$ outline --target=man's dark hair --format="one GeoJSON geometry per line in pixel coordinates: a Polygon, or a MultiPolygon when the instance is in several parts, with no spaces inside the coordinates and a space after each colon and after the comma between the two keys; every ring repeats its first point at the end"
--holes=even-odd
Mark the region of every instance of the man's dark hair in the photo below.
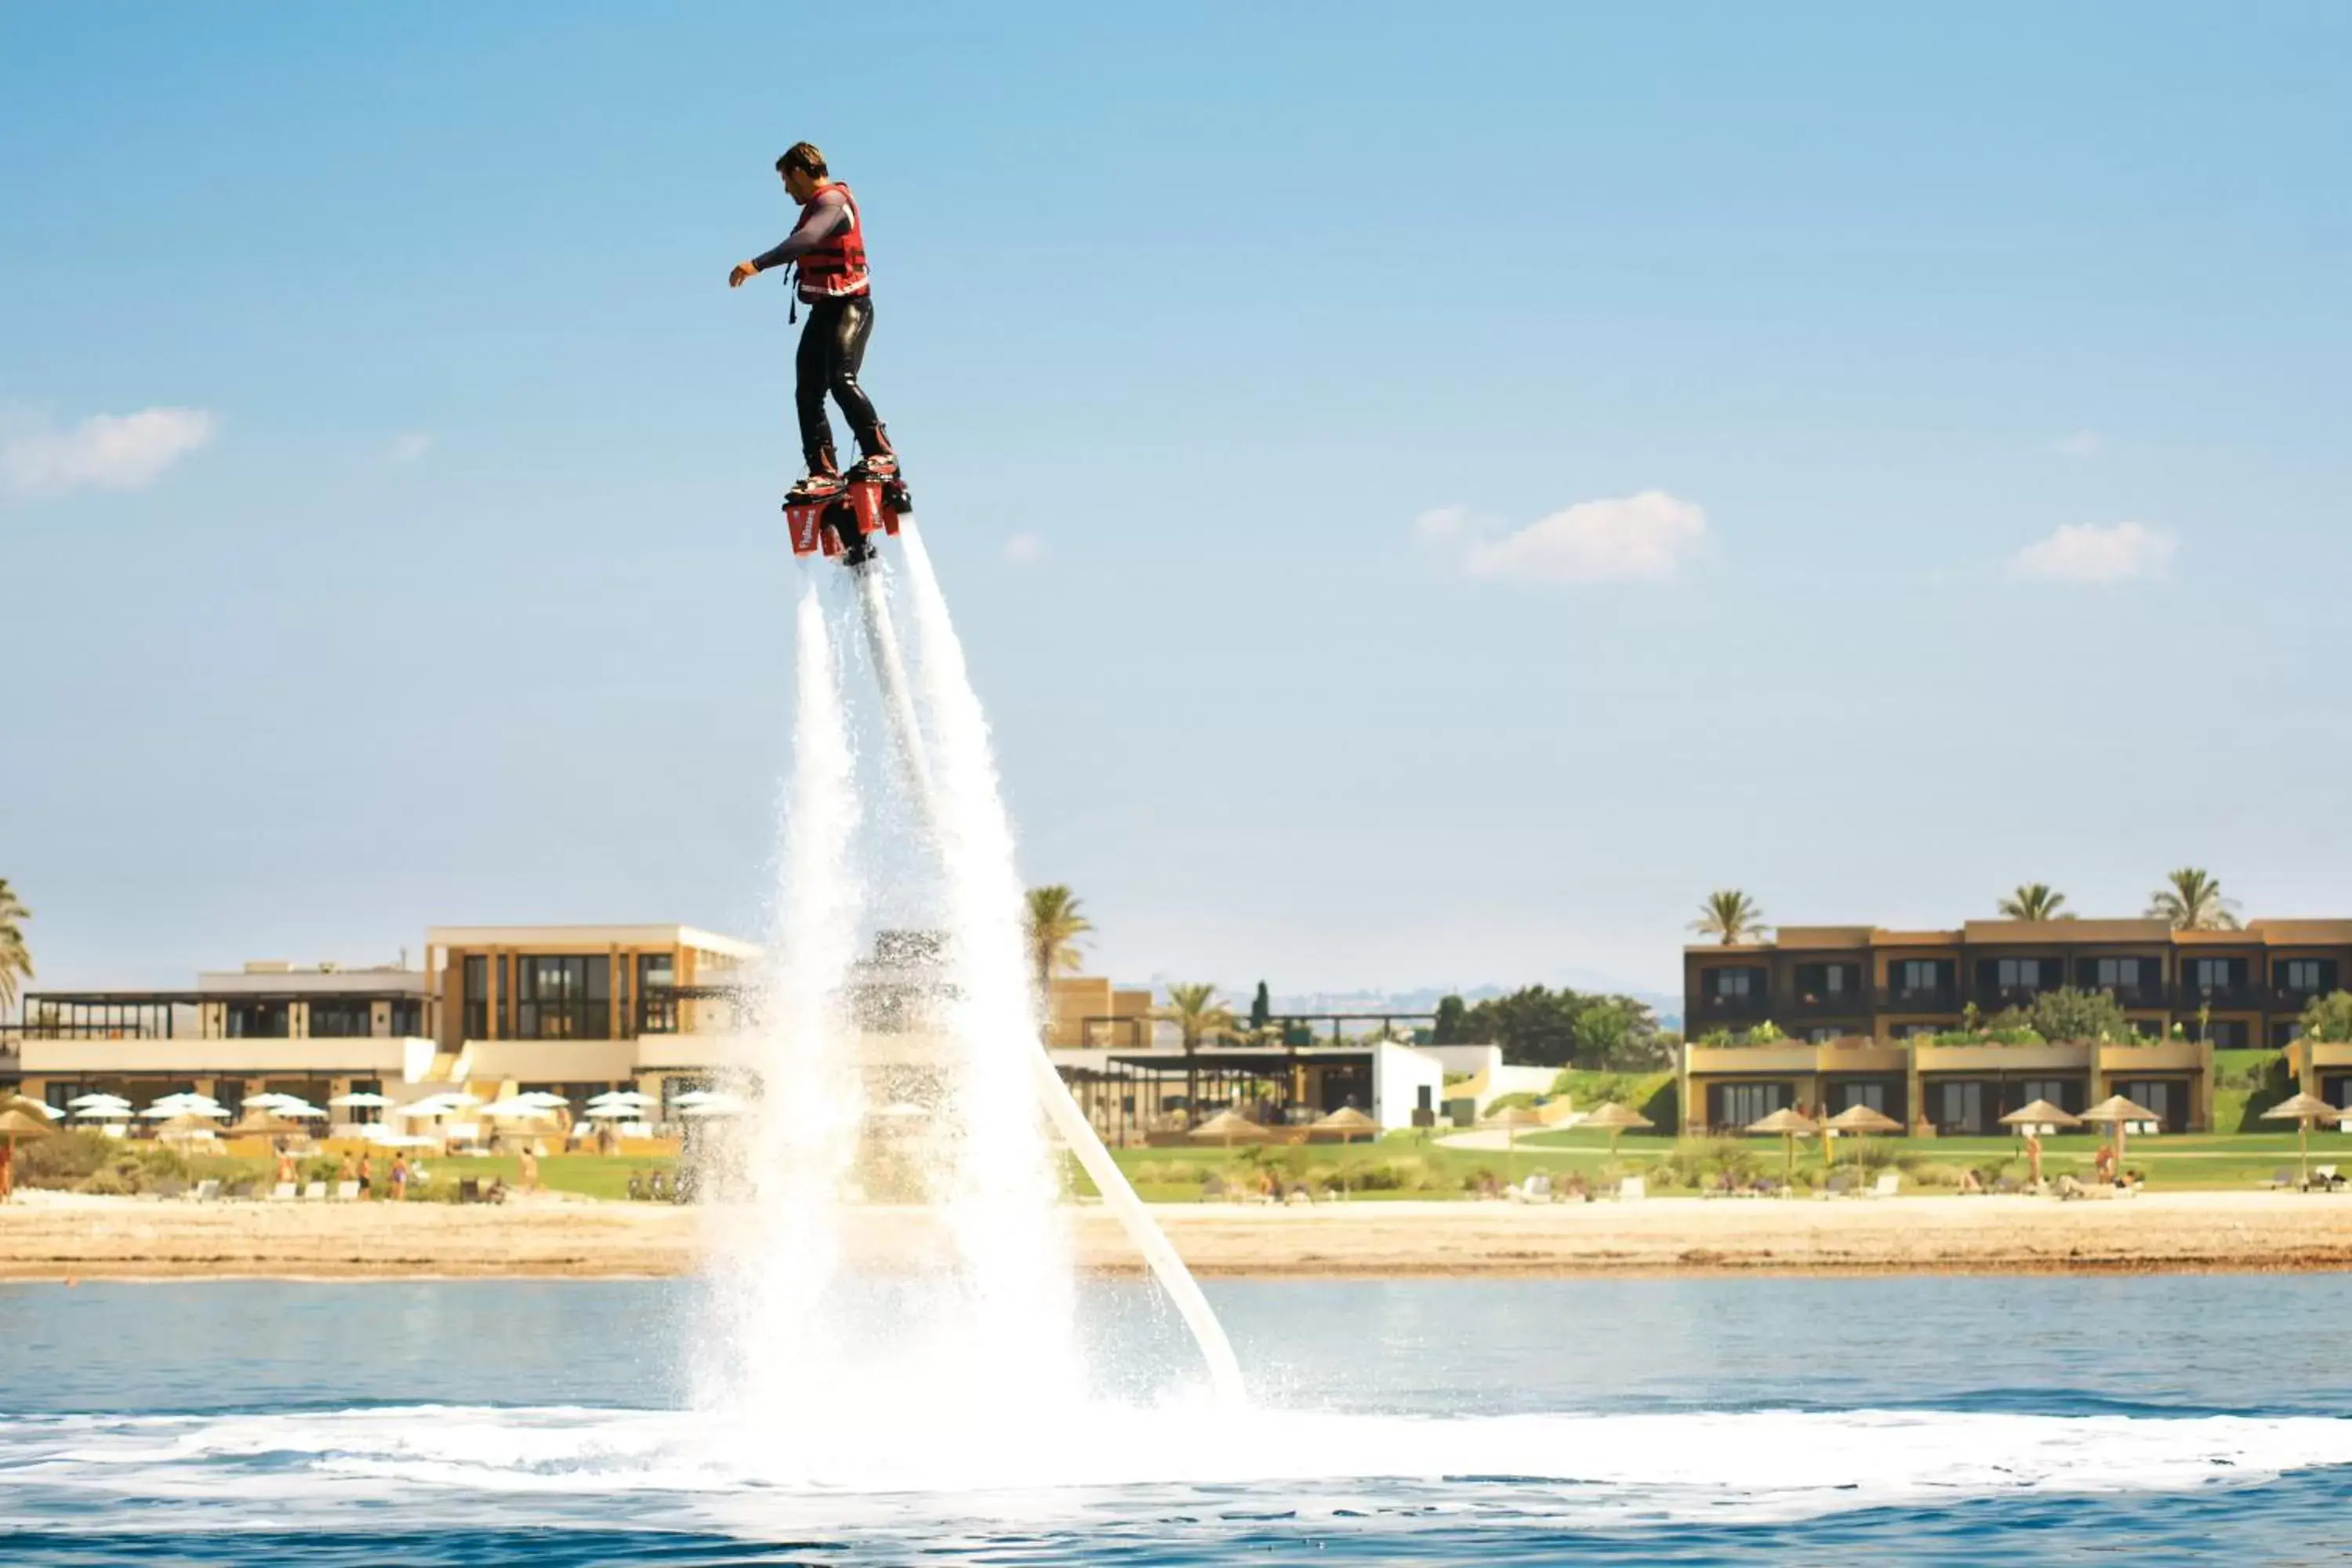
{"type": "Polygon", "coordinates": [[[793,144],[777,161],[775,166],[780,174],[797,168],[813,178],[821,179],[827,177],[827,165],[822,152],[813,143],[804,141],[793,144]]]}

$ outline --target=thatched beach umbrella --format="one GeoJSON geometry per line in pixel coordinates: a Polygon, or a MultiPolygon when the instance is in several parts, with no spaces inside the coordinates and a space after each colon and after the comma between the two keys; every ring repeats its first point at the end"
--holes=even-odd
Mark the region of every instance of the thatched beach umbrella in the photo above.
{"type": "Polygon", "coordinates": [[[2104,1123],[2111,1126],[2115,1154],[2115,1177],[2119,1182],[2124,1180],[2123,1162],[2127,1142],[2127,1129],[2129,1123],[2160,1121],[2156,1112],[2118,1094],[2083,1112],[2079,1121],[2087,1123],[2104,1123]]]}
{"type": "Polygon", "coordinates": [[[2307,1093],[2299,1092],[2288,1100],[2262,1112],[2262,1118],[2268,1120],[2295,1120],[2298,1124],[2300,1185],[2307,1190],[2309,1183],[2308,1134],[2313,1121],[2341,1121],[2346,1113],[2343,1108],[2334,1106],[2307,1093]]]}
{"type": "Polygon", "coordinates": [[[1493,1112],[1479,1123],[1485,1129],[1501,1128],[1506,1131],[1507,1178],[1515,1177],[1516,1146],[1516,1131],[1524,1127],[1539,1127],[1547,1125],[1541,1113],[1532,1105],[1513,1105],[1493,1112]]]}
{"type": "Polygon", "coordinates": [[[1229,1109],[1209,1119],[1192,1130],[1187,1135],[1192,1141],[1229,1146],[1236,1142],[1265,1142],[1274,1135],[1264,1126],[1229,1109]]]}
{"type": "Polygon", "coordinates": [[[1577,1123],[1578,1128],[1599,1128],[1610,1132],[1610,1158],[1615,1161],[1619,1137],[1625,1129],[1652,1129],[1655,1124],[1652,1120],[1621,1104],[1604,1101],[1585,1114],[1577,1123]]]}
{"type": "Polygon", "coordinates": [[[1901,1123],[1867,1104],[1856,1103],[1828,1119],[1822,1126],[1826,1130],[1860,1138],[1871,1134],[1901,1133],[1901,1123]]]}
{"type": "Polygon", "coordinates": [[[2000,1124],[2023,1131],[2028,1128],[2042,1127],[2053,1130],[2080,1127],[2084,1120],[2066,1111],[2045,1099],[2038,1099],[2000,1118],[2000,1124]]]}
{"type": "Polygon", "coordinates": [[[1746,1127],[1748,1133],[1768,1133],[1783,1135],[1786,1145],[1784,1166],[1784,1187],[1792,1182],[1795,1142],[1798,1136],[1814,1133],[1820,1130],[1820,1124],[1791,1108],[1785,1107],[1746,1127]]]}
{"type": "Polygon", "coordinates": [[[1360,1136],[1375,1136],[1381,1131],[1380,1123],[1364,1112],[1351,1106],[1344,1106],[1318,1119],[1309,1124],[1309,1130],[1339,1133],[1344,1141],[1360,1136]]]}
{"type": "Polygon", "coordinates": [[[233,1138],[254,1137],[284,1137],[302,1133],[306,1130],[297,1123],[273,1117],[257,1109],[223,1131],[226,1136],[233,1138]]]}
{"type": "Polygon", "coordinates": [[[13,1167],[16,1143],[19,1138],[35,1138],[47,1135],[52,1130],[46,1114],[37,1114],[21,1108],[25,1104],[36,1104],[18,1095],[12,1098],[5,1110],[0,1110],[0,1200],[13,1195],[13,1167]]]}

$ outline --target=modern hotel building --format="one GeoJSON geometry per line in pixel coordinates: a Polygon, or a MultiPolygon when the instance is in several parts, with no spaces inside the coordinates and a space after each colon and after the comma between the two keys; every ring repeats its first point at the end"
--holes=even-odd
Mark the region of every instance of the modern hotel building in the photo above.
{"type": "Polygon", "coordinates": [[[1953,930],[1895,931],[1867,926],[1783,927],[1768,942],[1685,948],[1683,1111],[1685,1127],[1737,1130],[1786,1105],[1829,1114],[1864,1103],[1916,1129],[1952,1133],[1999,1132],[1999,1116],[2040,1098],[2073,1111],[2117,1092],[2154,1110],[2168,1131],[2210,1128],[2215,1051],[2280,1049],[2308,1090],[2352,1106],[2352,1047],[2299,1042],[2299,1017],[2311,1001],[2339,989],[2352,970],[2352,921],[2254,921],[2240,931],[2174,931],[2162,920],[1973,921],[1953,930]],[[2138,1038],[2131,1042],[2056,1042],[2026,1047],[1937,1039],[2061,986],[2109,993],[2122,1006],[2138,1038]],[[1744,1035],[1769,1019],[1787,1038],[1765,1044],[1703,1044],[1710,1036],[1744,1035]]]}

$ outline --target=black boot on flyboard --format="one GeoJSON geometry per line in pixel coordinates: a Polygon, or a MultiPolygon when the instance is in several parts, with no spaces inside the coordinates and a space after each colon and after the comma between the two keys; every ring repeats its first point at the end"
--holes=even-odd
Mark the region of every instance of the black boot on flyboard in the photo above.
{"type": "Polygon", "coordinates": [[[866,453],[845,476],[834,472],[829,451],[788,493],[783,504],[794,556],[824,555],[856,569],[875,557],[872,535],[897,536],[901,518],[912,511],[911,500],[896,456],[877,429],[875,450],[866,453]]]}

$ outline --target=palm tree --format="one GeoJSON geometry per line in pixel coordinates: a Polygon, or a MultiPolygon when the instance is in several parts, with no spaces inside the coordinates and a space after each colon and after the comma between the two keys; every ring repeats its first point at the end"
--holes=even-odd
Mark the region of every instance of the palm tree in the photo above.
{"type": "Polygon", "coordinates": [[[1081,964],[1077,939],[1094,929],[1081,910],[1080,901],[1067,886],[1057,884],[1029,889],[1026,894],[1026,938],[1033,975],[1042,999],[1050,1002],[1051,981],[1055,973],[1076,973],[1081,964]]]}
{"type": "Polygon", "coordinates": [[[1238,1023],[1231,1008],[1217,1000],[1214,983],[1172,983],[1167,986],[1168,1005],[1152,1010],[1150,1016],[1154,1020],[1174,1022],[1179,1027],[1182,1047],[1187,1058],[1187,1115],[1194,1123],[1199,1121],[1197,1069],[1192,1061],[1203,1039],[1211,1035],[1231,1033],[1238,1023]]]}
{"type": "Polygon", "coordinates": [[[2239,902],[2222,896],[2219,881],[2204,869],[2191,867],[2176,869],[2168,874],[2168,886],[2153,895],[2147,915],[2167,920],[2174,930],[2236,930],[2241,926],[2235,912],[2239,902]]]}
{"type": "Polygon", "coordinates": [[[1760,910],[1749,894],[1737,889],[1720,889],[1710,893],[1702,905],[1702,917],[1689,928],[1704,935],[1717,937],[1724,946],[1763,938],[1767,931],[1760,910]]]}
{"type": "Polygon", "coordinates": [[[13,1009],[19,994],[19,980],[33,978],[34,970],[22,926],[33,917],[4,878],[0,879],[0,1015],[13,1009]]]}
{"type": "Polygon", "coordinates": [[[2022,921],[2042,921],[2074,918],[2071,912],[2062,912],[2066,896],[2043,883],[2020,885],[2012,894],[1999,901],[1998,911],[2002,917],[2022,921]]]}

